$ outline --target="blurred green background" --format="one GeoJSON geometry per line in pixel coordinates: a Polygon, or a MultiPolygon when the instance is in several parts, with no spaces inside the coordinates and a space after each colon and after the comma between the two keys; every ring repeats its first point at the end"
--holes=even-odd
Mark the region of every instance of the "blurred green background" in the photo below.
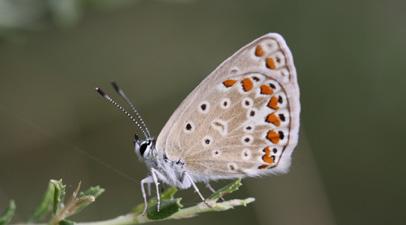
{"type": "MultiPolygon", "coordinates": [[[[210,71],[239,48],[259,36],[269,32],[278,32],[284,36],[293,52],[301,90],[302,122],[300,143],[295,152],[291,172],[286,175],[243,180],[245,185],[236,197],[253,196],[258,200],[250,206],[222,213],[210,213],[188,220],[163,222],[162,224],[287,224],[343,224],[347,225],[374,224],[406,224],[405,204],[406,200],[405,138],[406,54],[406,1],[382,1],[316,0],[300,1],[184,0],[138,1],[0,0],[0,210],[4,209],[9,199],[16,199],[18,209],[16,221],[25,221],[39,200],[50,178],[62,178],[71,192],[80,179],[85,187],[98,184],[108,189],[94,205],[73,219],[79,221],[107,219],[125,213],[141,200],[138,181],[146,175],[146,168],[133,154],[132,139],[134,128],[125,117],[103,101],[94,91],[95,86],[108,87],[109,80],[116,80],[136,103],[153,133],[157,134],[178,104],[210,71]],[[111,168],[127,173],[130,178],[111,168]]],[[[179,192],[187,205],[200,201],[192,191],[179,192]]],[[[219,182],[213,185],[219,187],[225,183],[219,182]]]]}

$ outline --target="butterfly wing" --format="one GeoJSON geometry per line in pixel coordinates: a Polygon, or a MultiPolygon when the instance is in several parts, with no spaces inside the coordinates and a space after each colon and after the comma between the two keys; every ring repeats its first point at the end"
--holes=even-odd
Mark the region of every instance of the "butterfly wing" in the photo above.
{"type": "Polygon", "coordinates": [[[298,137],[300,108],[299,97],[299,89],[293,59],[290,51],[284,40],[279,34],[270,33],[255,40],[242,48],[220,65],[195,88],[183,101],[168,121],[157,138],[156,147],[158,151],[164,151],[170,160],[183,160],[186,170],[197,180],[228,178],[286,172],[290,166],[291,154],[297,143],[298,137]]]}

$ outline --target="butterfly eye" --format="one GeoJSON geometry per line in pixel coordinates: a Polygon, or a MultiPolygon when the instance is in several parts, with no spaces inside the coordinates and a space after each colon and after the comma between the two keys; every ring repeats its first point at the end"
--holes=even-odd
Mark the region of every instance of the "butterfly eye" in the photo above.
{"type": "Polygon", "coordinates": [[[146,153],[147,147],[152,143],[149,141],[145,141],[147,142],[143,142],[140,146],[140,150],[139,148],[140,154],[142,156],[144,156],[145,151],[146,153]]]}

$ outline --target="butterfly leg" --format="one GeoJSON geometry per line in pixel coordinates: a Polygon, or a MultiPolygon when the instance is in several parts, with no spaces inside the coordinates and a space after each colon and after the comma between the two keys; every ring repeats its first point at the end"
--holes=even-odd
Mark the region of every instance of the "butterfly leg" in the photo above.
{"type": "Polygon", "coordinates": [[[159,183],[158,179],[157,174],[159,174],[159,172],[153,168],[151,168],[151,172],[152,178],[156,188],[157,202],[157,210],[159,213],[160,209],[160,196],[159,183]]]}
{"type": "Polygon", "coordinates": [[[149,176],[141,180],[141,189],[144,202],[144,209],[142,214],[144,215],[146,213],[148,205],[147,198],[147,196],[145,190],[144,184],[146,184],[150,186],[153,181],[154,183],[153,177],[151,176],[149,176]]]}
{"type": "Polygon", "coordinates": [[[152,181],[151,183],[147,183],[147,195],[150,196],[151,196],[151,187],[152,181]]]}
{"type": "MultiPolygon", "coordinates": [[[[213,193],[217,192],[216,191],[210,184],[208,181],[206,184],[206,187],[213,193]]],[[[223,201],[225,201],[223,197],[221,197],[219,198],[223,201]]]]}
{"type": "Polygon", "coordinates": [[[193,180],[187,172],[184,173],[187,179],[188,179],[195,190],[195,191],[199,196],[204,203],[210,208],[213,207],[209,204],[208,203],[204,197],[201,193],[199,189],[193,180]]]}

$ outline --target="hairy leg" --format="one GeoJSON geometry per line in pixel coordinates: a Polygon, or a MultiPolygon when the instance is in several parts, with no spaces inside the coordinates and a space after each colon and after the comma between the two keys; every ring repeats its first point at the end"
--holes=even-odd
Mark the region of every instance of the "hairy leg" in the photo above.
{"type": "Polygon", "coordinates": [[[141,189],[144,202],[144,206],[143,215],[145,214],[148,206],[147,198],[145,190],[144,184],[148,184],[146,185],[150,186],[150,184],[154,182],[153,177],[151,176],[149,176],[141,180],[141,189]]]}
{"type": "Polygon", "coordinates": [[[187,180],[188,179],[195,191],[199,196],[204,203],[209,207],[211,208],[211,205],[209,205],[204,197],[201,193],[199,189],[193,180],[187,172],[185,172],[185,176],[187,180]]]}
{"type": "Polygon", "coordinates": [[[159,183],[157,174],[159,174],[159,173],[156,169],[152,168],[151,169],[151,173],[153,181],[155,184],[156,189],[157,203],[157,210],[159,213],[160,209],[160,196],[159,183]]]}

